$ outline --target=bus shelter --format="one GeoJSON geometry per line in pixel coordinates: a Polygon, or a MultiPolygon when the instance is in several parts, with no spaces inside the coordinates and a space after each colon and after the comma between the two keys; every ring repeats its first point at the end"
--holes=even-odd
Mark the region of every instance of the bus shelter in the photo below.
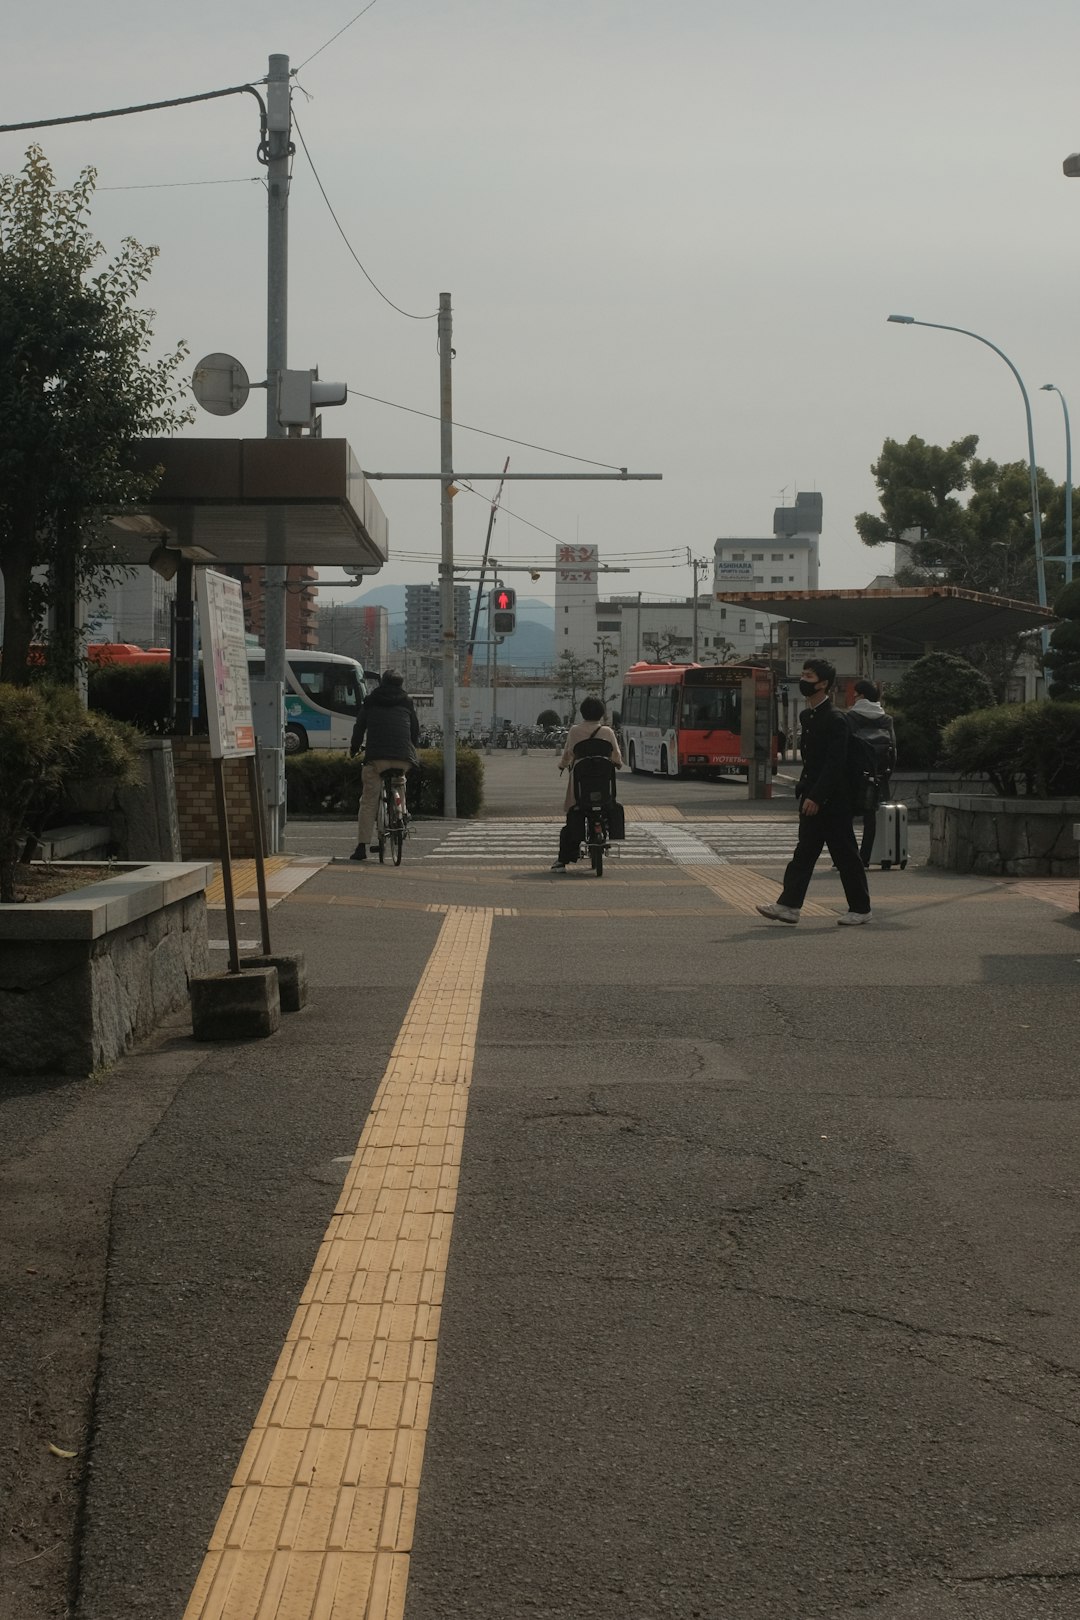
{"type": "MultiPolygon", "coordinates": [[[[942,584],[907,587],[797,591],[788,593],[760,591],[716,591],[718,602],[782,619],[774,660],[786,670],[790,685],[807,657],[824,656],[836,665],[841,688],[862,677],[886,684],[900,679],[909,663],[931,651],[949,651],[979,641],[1003,639],[1048,628],[1056,621],[1051,609],[997,595],[942,584]]],[[[788,729],[792,730],[793,714],[788,716],[788,729]]]]}

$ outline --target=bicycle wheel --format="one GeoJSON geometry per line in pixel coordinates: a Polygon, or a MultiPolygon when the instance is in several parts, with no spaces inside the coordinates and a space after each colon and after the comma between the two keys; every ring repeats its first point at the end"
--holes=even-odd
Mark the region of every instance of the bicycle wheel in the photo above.
{"type": "Polygon", "coordinates": [[[394,866],[400,866],[402,861],[405,835],[405,825],[400,809],[395,804],[388,834],[394,866]]]}
{"type": "Polygon", "coordinates": [[[385,790],[379,797],[377,812],[376,831],[378,851],[378,857],[380,864],[384,863],[387,837],[387,817],[385,790]]]}

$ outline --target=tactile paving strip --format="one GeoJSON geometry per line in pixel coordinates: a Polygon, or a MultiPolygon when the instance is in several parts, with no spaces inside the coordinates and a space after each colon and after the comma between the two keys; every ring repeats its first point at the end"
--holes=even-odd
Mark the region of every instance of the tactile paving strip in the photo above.
{"type": "Polygon", "coordinates": [[[439,1320],[492,919],[490,910],[455,908],[448,913],[416,993],[413,997],[271,1383],[241,1458],[183,1620],[401,1620],[435,1365],[439,1320]]]}

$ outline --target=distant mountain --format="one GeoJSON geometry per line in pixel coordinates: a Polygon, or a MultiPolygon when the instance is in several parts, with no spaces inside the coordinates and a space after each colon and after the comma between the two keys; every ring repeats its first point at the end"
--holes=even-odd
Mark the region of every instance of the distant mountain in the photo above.
{"type": "MultiPolygon", "coordinates": [[[[519,595],[517,601],[517,627],[513,635],[507,638],[499,649],[499,658],[503,663],[529,667],[549,664],[554,661],[554,606],[543,599],[519,595]]],[[[349,598],[357,605],[386,607],[389,618],[390,644],[392,650],[401,650],[405,644],[405,617],[406,587],[402,585],[384,585],[364,592],[362,596],[349,598]]],[[[478,629],[478,638],[486,635],[486,614],[482,609],[478,629]]],[[[477,648],[476,663],[485,664],[488,648],[477,648]]]]}

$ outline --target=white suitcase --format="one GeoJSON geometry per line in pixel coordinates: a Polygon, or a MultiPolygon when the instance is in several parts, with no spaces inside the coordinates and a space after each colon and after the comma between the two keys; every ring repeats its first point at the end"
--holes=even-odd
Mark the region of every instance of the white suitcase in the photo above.
{"type": "Polygon", "coordinates": [[[904,869],[908,863],[908,811],[905,805],[897,803],[879,805],[876,814],[876,824],[872,858],[885,872],[894,866],[904,869]]]}

